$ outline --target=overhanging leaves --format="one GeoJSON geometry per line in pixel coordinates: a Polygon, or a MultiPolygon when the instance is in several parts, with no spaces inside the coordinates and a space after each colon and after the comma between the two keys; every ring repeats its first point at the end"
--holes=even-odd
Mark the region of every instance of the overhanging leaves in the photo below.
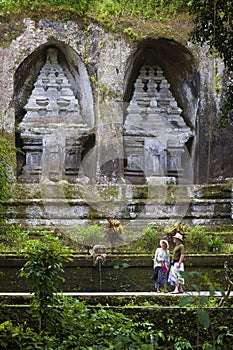
{"type": "Polygon", "coordinates": [[[199,322],[203,327],[208,328],[209,328],[210,324],[210,322],[209,313],[205,310],[203,309],[199,309],[201,310],[198,310],[198,318],[199,322]]]}

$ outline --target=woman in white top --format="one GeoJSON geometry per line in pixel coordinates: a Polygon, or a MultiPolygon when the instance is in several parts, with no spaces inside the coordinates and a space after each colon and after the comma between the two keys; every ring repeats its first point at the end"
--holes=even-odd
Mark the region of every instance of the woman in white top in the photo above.
{"type": "Polygon", "coordinates": [[[167,240],[160,240],[160,248],[157,248],[155,252],[154,259],[153,269],[157,268],[158,272],[158,276],[156,281],[155,282],[155,287],[158,293],[159,291],[160,293],[160,287],[163,287],[167,282],[167,276],[168,270],[170,263],[170,256],[169,245],[167,240]]]}

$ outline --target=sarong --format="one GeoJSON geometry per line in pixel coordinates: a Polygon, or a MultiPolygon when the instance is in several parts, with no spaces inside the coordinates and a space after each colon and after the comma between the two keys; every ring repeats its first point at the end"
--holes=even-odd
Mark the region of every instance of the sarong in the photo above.
{"type": "Polygon", "coordinates": [[[168,278],[168,283],[173,286],[177,285],[175,284],[177,283],[184,284],[184,278],[182,278],[181,273],[183,270],[184,272],[184,265],[182,262],[180,268],[177,268],[178,264],[177,262],[172,266],[171,266],[168,278]]]}

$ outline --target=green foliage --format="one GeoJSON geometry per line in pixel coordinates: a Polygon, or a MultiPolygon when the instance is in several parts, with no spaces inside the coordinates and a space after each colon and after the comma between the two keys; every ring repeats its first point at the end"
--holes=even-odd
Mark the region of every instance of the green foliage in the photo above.
{"type": "Polygon", "coordinates": [[[29,10],[33,11],[37,9],[38,9],[42,10],[44,6],[49,6],[57,8],[61,10],[75,10],[80,15],[82,15],[87,11],[91,1],[87,0],[78,0],[80,1],[72,0],[65,0],[67,1],[61,0],[20,0],[22,1],[14,0],[1,0],[0,3],[0,10],[1,10],[5,12],[20,12],[23,10],[29,10]]]}
{"type": "Polygon", "coordinates": [[[224,242],[223,238],[219,236],[210,235],[206,236],[208,237],[207,247],[208,251],[214,253],[218,253],[223,251],[224,243],[224,242]]]}
{"type": "Polygon", "coordinates": [[[150,340],[152,334],[156,347],[159,340],[164,338],[163,332],[150,329],[151,324],[148,322],[138,322],[120,313],[102,308],[94,309],[89,309],[85,303],[72,298],[61,297],[57,302],[57,312],[54,318],[54,322],[53,327],[48,328],[46,333],[41,333],[27,327],[18,326],[14,327],[11,321],[3,323],[0,327],[0,349],[48,349],[52,350],[77,349],[89,350],[106,349],[151,349],[150,340]]]}
{"type": "Polygon", "coordinates": [[[14,325],[10,320],[0,325],[0,349],[37,349],[60,350],[69,349],[96,350],[119,349],[130,350],[143,349],[148,350],[166,347],[178,350],[189,349],[203,349],[226,350],[231,348],[233,334],[231,332],[231,327],[226,325],[224,322],[219,325],[217,320],[215,327],[212,320],[212,326],[211,333],[207,327],[210,320],[206,314],[204,306],[190,313],[190,302],[187,306],[187,313],[182,306],[180,313],[181,319],[178,312],[175,320],[171,319],[167,319],[168,329],[164,323],[164,330],[160,330],[156,325],[138,318],[132,318],[109,308],[99,306],[89,308],[87,304],[71,297],[60,296],[56,302],[54,317],[54,323],[47,328],[46,332],[41,332],[36,325],[32,328],[28,327],[27,324],[14,325]],[[198,323],[200,325],[204,339],[204,344],[200,338],[196,339],[197,334],[196,332],[198,323]],[[211,335],[215,335],[215,341],[211,342],[211,335]],[[216,344],[216,347],[211,344],[216,344]]]}
{"type": "Polygon", "coordinates": [[[107,249],[110,247],[116,249],[120,251],[124,250],[124,247],[127,243],[132,241],[137,238],[137,233],[128,230],[124,230],[120,224],[118,229],[111,228],[111,229],[107,226],[97,224],[93,224],[86,227],[78,226],[74,227],[71,232],[67,230],[65,235],[70,238],[74,245],[76,241],[80,249],[87,249],[89,252],[93,247],[95,245],[105,245],[107,249]]]}
{"type": "Polygon", "coordinates": [[[124,29],[124,33],[126,34],[131,38],[137,40],[138,38],[138,34],[134,32],[132,28],[131,27],[127,27],[129,28],[124,29]]]}
{"type": "Polygon", "coordinates": [[[189,228],[186,230],[185,243],[186,247],[191,251],[193,251],[197,253],[199,253],[207,250],[208,239],[208,235],[204,229],[205,228],[203,228],[199,226],[194,226],[196,227],[189,228]]]}
{"type": "Polygon", "coordinates": [[[15,154],[16,150],[15,148],[10,146],[8,140],[2,135],[0,138],[0,201],[5,200],[12,196],[12,192],[13,188],[12,184],[13,182],[13,175],[11,170],[12,168],[12,154],[15,154]]]}
{"type": "Polygon", "coordinates": [[[77,226],[73,228],[69,235],[74,240],[80,244],[86,247],[91,248],[95,245],[98,244],[103,244],[103,227],[97,224],[93,224],[86,227],[77,226]]]}
{"type": "Polygon", "coordinates": [[[53,322],[53,318],[51,306],[55,303],[57,288],[57,282],[64,279],[62,275],[64,271],[63,268],[63,262],[70,260],[70,253],[68,249],[62,245],[58,238],[50,235],[45,235],[43,240],[30,240],[26,242],[22,254],[28,260],[21,269],[19,275],[21,277],[25,277],[30,280],[32,291],[35,295],[34,304],[35,309],[38,310],[40,318],[40,324],[42,329],[46,328],[48,322],[53,322]]]}
{"type": "Polygon", "coordinates": [[[182,8],[187,5],[185,0],[134,0],[130,2],[126,0],[121,0],[117,1],[111,0],[98,0],[100,1],[93,2],[89,9],[91,13],[95,12],[100,18],[105,19],[113,17],[116,19],[125,16],[141,17],[146,18],[164,19],[173,15],[182,8]]]}
{"type": "Polygon", "coordinates": [[[141,249],[146,251],[147,252],[153,253],[157,247],[159,242],[159,238],[158,234],[154,228],[147,228],[143,230],[143,234],[141,238],[139,240],[138,238],[137,244],[140,248],[141,249]]]}
{"type": "MultiPolygon", "coordinates": [[[[195,291],[199,293],[198,296],[188,295],[180,299],[179,303],[180,307],[186,307],[188,311],[192,307],[198,322],[197,333],[197,345],[202,349],[212,349],[214,350],[219,349],[214,347],[207,341],[205,341],[201,348],[201,344],[199,343],[200,327],[207,330],[212,326],[212,332],[209,334],[212,334],[212,340],[213,344],[221,345],[221,349],[227,349],[227,347],[223,340],[224,336],[221,334],[220,338],[218,332],[214,333],[213,330],[213,322],[211,321],[209,311],[205,308],[208,307],[213,306],[213,304],[211,305],[216,290],[209,280],[209,296],[201,295],[200,290],[200,284],[193,285],[195,291]]],[[[194,274],[199,275],[200,278],[203,278],[202,274],[194,271],[190,273],[186,274],[186,279],[194,276],[194,274]]],[[[222,296],[225,296],[225,292],[222,290],[222,296]]],[[[229,332],[230,338],[231,336],[228,328],[227,331],[229,332]]]]}
{"type": "Polygon", "coordinates": [[[27,349],[45,349],[43,345],[43,340],[42,336],[31,329],[31,328],[20,325],[14,326],[11,321],[6,321],[0,325],[0,349],[5,350],[12,349],[16,350],[27,349]]]}
{"type": "MultiPolygon", "coordinates": [[[[1,131],[0,142],[0,223],[3,228],[4,226],[4,221],[1,217],[3,216],[3,206],[2,202],[14,197],[14,179],[13,170],[14,158],[15,154],[17,151],[17,149],[11,146],[9,141],[7,137],[8,135],[4,133],[3,128],[1,131]]],[[[0,124],[4,124],[3,116],[0,124]]],[[[1,246],[1,242],[0,240],[0,244],[1,246]]]]}
{"type": "Polygon", "coordinates": [[[7,223],[4,227],[4,223],[3,221],[1,229],[0,242],[0,249],[2,252],[13,251],[20,252],[22,249],[24,244],[28,239],[29,231],[23,228],[21,224],[17,224],[7,225],[7,223]]]}
{"type": "MultiPolygon", "coordinates": [[[[191,38],[202,45],[206,43],[208,44],[212,53],[214,54],[218,53],[223,59],[226,67],[232,74],[233,68],[233,63],[232,59],[233,45],[232,34],[233,8],[231,0],[189,0],[190,12],[194,17],[194,22],[195,26],[193,32],[192,30],[191,38]]],[[[228,87],[228,90],[225,97],[225,103],[222,109],[223,114],[220,123],[221,126],[225,126],[229,123],[233,124],[233,115],[232,111],[233,101],[233,95],[232,91],[233,87],[231,80],[228,87]]]]}
{"type": "Polygon", "coordinates": [[[222,251],[224,246],[224,241],[222,237],[216,235],[212,235],[207,232],[206,232],[204,228],[199,226],[194,226],[196,227],[188,228],[186,231],[185,239],[186,251],[188,250],[192,252],[198,253],[205,252],[218,253],[222,251]]]}
{"type": "Polygon", "coordinates": [[[192,349],[192,350],[194,349],[190,342],[191,341],[189,341],[183,337],[181,336],[177,336],[175,340],[174,341],[174,350],[179,350],[192,349]]]}
{"type": "Polygon", "coordinates": [[[105,20],[110,22],[111,18],[119,19],[122,16],[130,16],[147,18],[165,19],[174,15],[174,14],[185,6],[187,6],[187,2],[183,0],[134,0],[130,2],[126,0],[99,0],[97,1],[91,0],[20,0],[22,1],[15,0],[0,0],[0,9],[3,13],[27,11],[43,11],[44,7],[47,6],[60,10],[75,11],[80,16],[85,16],[92,15],[96,17],[101,21],[105,20]]]}

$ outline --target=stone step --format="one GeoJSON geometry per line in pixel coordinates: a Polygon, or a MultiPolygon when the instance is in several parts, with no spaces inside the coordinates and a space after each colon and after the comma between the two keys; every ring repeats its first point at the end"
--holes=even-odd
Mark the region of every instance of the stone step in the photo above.
{"type": "Polygon", "coordinates": [[[17,184],[17,190],[18,196],[15,200],[4,203],[4,209],[2,214],[9,224],[17,223],[29,228],[42,229],[57,227],[61,229],[91,225],[95,219],[100,224],[107,215],[107,211],[112,211],[124,227],[130,230],[139,231],[143,228],[153,225],[161,226],[168,226],[169,220],[179,220],[183,216],[183,222],[191,225],[210,225],[214,227],[226,225],[232,225],[232,185],[228,184],[205,187],[200,185],[180,186],[161,186],[111,185],[107,187],[103,185],[87,186],[82,186],[78,184],[72,184],[62,181],[57,183],[53,182],[42,184],[17,184]]]}

